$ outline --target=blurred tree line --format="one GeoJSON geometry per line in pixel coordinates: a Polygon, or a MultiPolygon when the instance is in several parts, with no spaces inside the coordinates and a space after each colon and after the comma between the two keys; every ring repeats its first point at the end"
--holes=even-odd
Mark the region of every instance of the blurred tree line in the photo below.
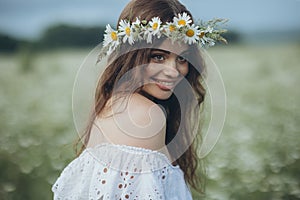
{"type": "Polygon", "coordinates": [[[97,27],[85,28],[68,25],[59,25],[51,27],[43,34],[43,36],[38,42],[37,46],[41,48],[47,48],[68,47],[92,47],[101,42],[102,42],[103,36],[105,30],[104,26],[97,27]]]}
{"type": "MultiPolygon", "coordinates": [[[[62,24],[58,24],[50,27],[44,32],[40,39],[33,41],[28,41],[12,37],[8,35],[0,33],[0,52],[14,52],[25,47],[27,48],[40,50],[43,49],[64,48],[68,47],[75,48],[80,48],[93,47],[102,42],[103,40],[103,35],[105,30],[105,26],[93,27],[82,27],[71,25],[62,24]]],[[[230,44],[235,43],[240,41],[241,36],[238,32],[234,31],[228,31],[224,36],[230,44]]]]}
{"type": "Polygon", "coordinates": [[[72,48],[76,47],[80,48],[93,47],[101,42],[103,38],[103,34],[105,30],[105,26],[93,27],[82,27],[70,25],[63,24],[59,24],[54,26],[49,27],[42,35],[39,39],[34,41],[24,40],[12,37],[6,34],[0,33],[0,52],[14,52],[18,50],[25,48],[23,47],[29,48],[34,50],[38,50],[58,48],[72,47],[72,48]]]}

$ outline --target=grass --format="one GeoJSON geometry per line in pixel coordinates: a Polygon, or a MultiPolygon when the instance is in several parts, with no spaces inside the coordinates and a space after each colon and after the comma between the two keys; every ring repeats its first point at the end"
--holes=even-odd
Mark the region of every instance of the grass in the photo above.
{"type": "MultiPolygon", "coordinates": [[[[208,164],[208,178],[206,199],[295,199],[300,198],[299,174],[300,164],[300,140],[299,136],[300,124],[299,92],[300,78],[300,46],[292,44],[251,46],[240,45],[216,48],[212,48],[209,52],[218,66],[222,75],[226,89],[227,99],[227,116],[222,135],[217,145],[207,158],[208,164]]],[[[0,118],[0,132],[1,136],[0,145],[0,168],[1,172],[0,193],[1,199],[52,199],[51,186],[63,168],[74,156],[72,149],[72,143],[77,136],[72,117],[72,108],[71,103],[72,89],[76,73],[79,67],[89,50],[70,50],[63,50],[40,52],[32,52],[24,50],[15,54],[0,54],[0,118]]]]}

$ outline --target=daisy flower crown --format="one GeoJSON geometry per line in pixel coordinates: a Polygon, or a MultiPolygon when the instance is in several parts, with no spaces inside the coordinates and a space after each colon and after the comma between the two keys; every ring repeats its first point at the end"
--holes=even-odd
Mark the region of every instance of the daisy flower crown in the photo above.
{"type": "Polygon", "coordinates": [[[123,43],[132,45],[136,42],[142,41],[146,41],[148,43],[152,43],[153,37],[159,38],[163,36],[170,38],[172,42],[177,41],[182,41],[187,44],[198,44],[200,47],[205,48],[212,46],[214,46],[217,41],[227,43],[226,39],[220,35],[227,31],[223,29],[216,29],[218,24],[228,22],[224,19],[214,19],[207,22],[200,21],[198,24],[192,24],[191,16],[184,12],[174,17],[172,22],[168,22],[163,25],[159,17],[153,17],[150,21],[142,20],[138,18],[133,22],[131,23],[127,20],[121,20],[116,31],[108,24],[106,28],[104,37],[103,48],[99,56],[101,58],[107,55],[109,55],[119,47],[123,43]]]}

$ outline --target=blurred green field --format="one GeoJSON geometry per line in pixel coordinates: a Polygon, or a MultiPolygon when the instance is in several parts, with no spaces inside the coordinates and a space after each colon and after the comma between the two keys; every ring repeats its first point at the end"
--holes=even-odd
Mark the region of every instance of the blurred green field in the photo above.
{"type": "MultiPolygon", "coordinates": [[[[300,127],[300,67],[300,45],[284,44],[272,45],[241,45],[213,48],[209,52],[218,65],[225,83],[228,107],[226,120],[222,135],[217,145],[207,159],[208,167],[207,195],[202,199],[238,199],[300,199],[300,127]]],[[[1,136],[0,145],[0,199],[8,200],[13,199],[52,199],[51,186],[65,165],[74,158],[73,143],[77,136],[72,117],[72,94],[73,84],[77,70],[90,49],[74,50],[68,49],[52,51],[35,52],[24,49],[14,54],[0,54],[0,132],[1,136]]],[[[195,195],[195,199],[201,198],[195,195]]]]}

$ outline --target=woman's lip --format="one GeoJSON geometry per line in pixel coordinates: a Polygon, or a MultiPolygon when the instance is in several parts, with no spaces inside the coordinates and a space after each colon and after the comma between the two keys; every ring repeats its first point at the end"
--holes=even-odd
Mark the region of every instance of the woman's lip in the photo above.
{"type": "Polygon", "coordinates": [[[152,79],[158,87],[162,90],[164,90],[168,91],[174,88],[177,82],[178,81],[163,80],[156,79],[152,79]]]}
{"type": "Polygon", "coordinates": [[[166,86],[160,83],[156,82],[156,85],[162,90],[166,91],[170,91],[173,87],[166,86]]]}

